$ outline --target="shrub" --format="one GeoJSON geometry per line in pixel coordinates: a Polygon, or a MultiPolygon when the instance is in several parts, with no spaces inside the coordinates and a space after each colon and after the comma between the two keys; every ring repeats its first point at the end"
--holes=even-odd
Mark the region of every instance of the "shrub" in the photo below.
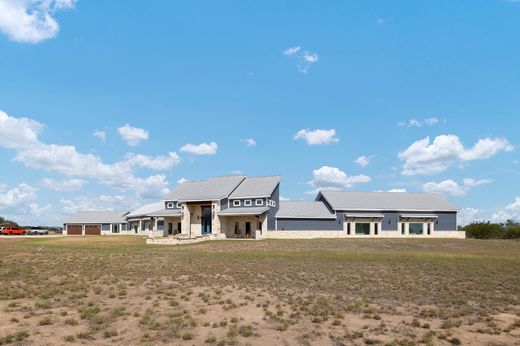
{"type": "Polygon", "coordinates": [[[465,231],[468,238],[485,239],[520,239],[520,224],[514,222],[509,220],[505,223],[501,224],[486,222],[476,222],[461,228],[461,230],[465,231]]]}

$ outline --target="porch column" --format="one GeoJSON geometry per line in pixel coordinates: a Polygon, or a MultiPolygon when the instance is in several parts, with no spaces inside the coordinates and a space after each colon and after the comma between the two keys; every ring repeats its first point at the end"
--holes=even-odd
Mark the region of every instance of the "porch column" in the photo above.
{"type": "Polygon", "coordinates": [[[370,222],[370,229],[369,234],[370,236],[374,236],[374,222],[370,222]]]}

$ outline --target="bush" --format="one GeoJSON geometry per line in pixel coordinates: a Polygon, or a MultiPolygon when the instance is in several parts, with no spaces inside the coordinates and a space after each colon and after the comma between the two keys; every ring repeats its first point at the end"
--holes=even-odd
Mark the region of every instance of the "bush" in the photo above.
{"type": "Polygon", "coordinates": [[[469,238],[482,239],[520,239],[520,224],[514,222],[510,220],[505,223],[501,224],[486,222],[476,222],[461,228],[461,230],[466,232],[466,236],[469,238]]]}

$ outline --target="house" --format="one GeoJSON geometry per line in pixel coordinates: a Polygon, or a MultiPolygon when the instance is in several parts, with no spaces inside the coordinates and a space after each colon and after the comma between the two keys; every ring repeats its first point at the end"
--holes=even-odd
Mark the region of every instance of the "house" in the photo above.
{"type": "Polygon", "coordinates": [[[85,212],[80,212],[66,219],[64,222],[63,234],[70,235],[97,235],[120,234],[128,233],[126,217],[129,211],[87,211],[85,212]]]}
{"type": "MultiPolygon", "coordinates": [[[[464,238],[464,232],[457,231],[457,208],[440,195],[427,193],[371,192],[320,191],[314,201],[280,201],[280,176],[257,177],[235,176],[223,176],[197,181],[186,181],[165,196],[162,201],[146,205],[125,215],[126,225],[121,222],[119,228],[121,234],[136,234],[154,237],[168,237],[197,238],[204,237],[218,239],[232,238],[251,239],[282,238],[324,238],[421,237],[464,238]]],[[[100,212],[98,222],[93,211],[86,218],[91,223],[79,224],[84,226],[95,224],[99,226],[102,234],[114,234],[111,222],[104,222],[100,212]]],[[[68,222],[64,228],[77,227],[77,223],[68,222]]],[[[82,220],[81,213],[71,219],[82,220]]],[[[81,234],[92,234],[83,231],[81,234]]],[[[76,233],[79,228],[73,228],[76,233]]]]}

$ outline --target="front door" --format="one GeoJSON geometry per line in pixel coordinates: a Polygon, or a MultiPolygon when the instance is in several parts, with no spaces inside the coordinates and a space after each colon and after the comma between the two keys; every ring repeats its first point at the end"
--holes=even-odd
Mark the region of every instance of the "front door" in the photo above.
{"type": "Polygon", "coordinates": [[[252,237],[251,230],[251,224],[250,222],[246,222],[245,224],[245,228],[246,238],[250,238],[252,237]]]}
{"type": "Polygon", "coordinates": [[[168,234],[171,235],[173,234],[173,223],[168,223],[168,234]]]}
{"type": "Polygon", "coordinates": [[[212,211],[211,206],[203,206],[202,209],[201,225],[202,229],[201,230],[202,234],[211,234],[212,222],[212,211]]]}

